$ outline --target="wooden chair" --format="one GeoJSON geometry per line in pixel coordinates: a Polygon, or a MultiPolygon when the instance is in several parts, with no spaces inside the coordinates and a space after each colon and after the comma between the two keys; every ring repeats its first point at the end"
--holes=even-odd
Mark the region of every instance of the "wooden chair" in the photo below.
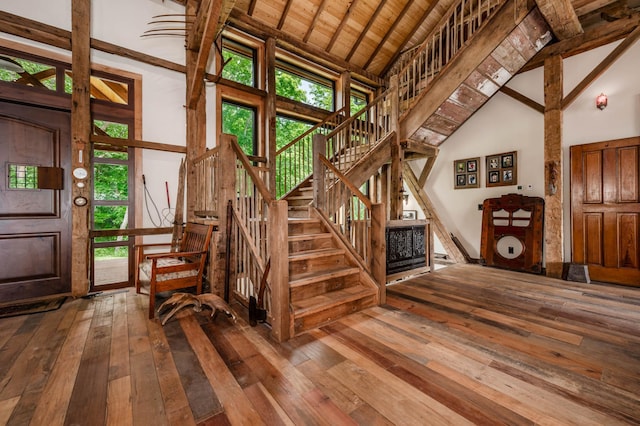
{"type": "Polygon", "coordinates": [[[176,251],[149,254],[144,252],[150,249],[156,250],[162,246],[171,246],[171,244],[150,244],[136,245],[138,268],[138,273],[136,277],[136,292],[141,294],[141,287],[148,287],[149,297],[149,319],[155,318],[155,299],[156,293],[196,286],[196,294],[202,294],[202,278],[214,225],[208,225],[192,223],[187,223],[176,251]]]}

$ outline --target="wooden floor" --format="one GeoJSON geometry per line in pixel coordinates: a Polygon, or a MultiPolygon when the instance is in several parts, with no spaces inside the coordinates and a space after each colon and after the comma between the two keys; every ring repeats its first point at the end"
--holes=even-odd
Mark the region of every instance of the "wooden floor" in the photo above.
{"type": "Polygon", "coordinates": [[[61,309],[47,313],[0,319],[0,424],[21,425],[158,425],[277,424],[320,425],[554,424],[597,425],[640,424],[640,289],[566,282],[476,266],[456,265],[389,287],[388,304],[353,315],[280,345],[270,342],[265,325],[251,329],[242,319],[234,326],[222,313],[212,321],[205,315],[186,312],[164,326],[146,319],[147,297],[130,292],[103,293],[91,299],[68,300],[61,309]]]}

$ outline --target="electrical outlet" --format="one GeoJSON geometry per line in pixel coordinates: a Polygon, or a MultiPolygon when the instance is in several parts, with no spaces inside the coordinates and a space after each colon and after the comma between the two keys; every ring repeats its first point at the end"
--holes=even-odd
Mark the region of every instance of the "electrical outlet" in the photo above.
{"type": "Polygon", "coordinates": [[[479,211],[482,211],[483,210],[483,206],[482,204],[478,204],[477,207],[479,211]]]}
{"type": "Polygon", "coordinates": [[[523,189],[522,185],[518,185],[517,188],[517,190],[523,190],[523,189]]]}

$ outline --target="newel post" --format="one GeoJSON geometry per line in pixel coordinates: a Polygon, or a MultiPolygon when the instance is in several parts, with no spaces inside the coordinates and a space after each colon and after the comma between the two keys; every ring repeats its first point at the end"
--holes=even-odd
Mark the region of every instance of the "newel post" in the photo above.
{"type": "Polygon", "coordinates": [[[379,299],[380,304],[386,303],[386,237],[385,233],[386,221],[386,208],[384,203],[372,204],[371,217],[371,236],[372,246],[370,263],[369,267],[372,275],[378,285],[379,299]]]}
{"type": "Polygon", "coordinates": [[[288,248],[288,203],[283,199],[269,203],[268,227],[269,257],[271,264],[269,279],[271,290],[272,335],[276,340],[282,342],[291,338],[293,326],[290,311],[288,248]]]}
{"type": "Polygon", "coordinates": [[[326,136],[319,134],[315,134],[313,137],[313,205],[318,208],[324,207],[324,179],[323,168],[318,158],[319,153],[324,156],[326,155],[326,136]]]}

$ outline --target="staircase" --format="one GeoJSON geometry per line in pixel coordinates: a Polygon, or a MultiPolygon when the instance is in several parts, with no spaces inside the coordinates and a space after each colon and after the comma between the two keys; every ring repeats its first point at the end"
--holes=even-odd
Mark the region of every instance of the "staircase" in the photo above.
{"type": "MultiPolygon", "coordinates": [[[[516,0],[501,2],[489,0],[484,17],[473,17],[466,21],[453,15],[444,21],[445,35],[442,31],[416,51],[399,72],[394,94],[377,97],[378,107],[368,106],[367,115],[355,116],[337,126],[327,135],[328,159],[357,188],[391,158],[391,140],[411,140],[413,148],[418,144],[437,147],[458,128],[550,40],[550,30],[537,9],[518,8],[516,0]],[[444,58],[443,38],[453,39],[452,32],[469,32],[468,28],[484,30],[483,39],[489,42],[468,43],[456,39],[454,48],[447,47],[448,58],[444,58]],[[385,106],[397,101],[397,126],[388,126],[393,120],[393,109],[385,106]]],[[[339,317],[376,304],[380,299],[375,283],[345,247],[343,241],[331,233],[331,227],[339,226],[308,216],[313,197],[312,180],[310,176],[285,196],[289,206],[289,280],[292,336],[324,324],[339,317]]]]}
{"type": "Polygon", "coordinates": [[[323,325],[337,318],[378,304],[378,290],[376,285],[320,218],[311,218],[293,217],[288,220],[289,272],[290,302],[292,311],[291,336],[323,325]]]}

